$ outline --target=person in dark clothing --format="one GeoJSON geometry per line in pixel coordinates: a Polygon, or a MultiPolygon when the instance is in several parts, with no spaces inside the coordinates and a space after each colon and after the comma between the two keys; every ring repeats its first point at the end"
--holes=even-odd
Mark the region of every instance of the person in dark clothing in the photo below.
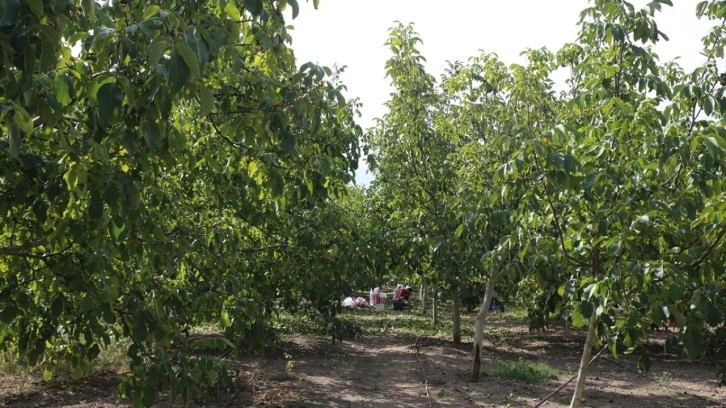
{"type": "Polygon", "coordinates": [[[394,295],[392,303],[393,310],[402,310],[406,307],[410,306],[410,296],[412,291],[412,287],[410,286],[403,287],[402,285],[398,285],[394,291],[394,295]]]}

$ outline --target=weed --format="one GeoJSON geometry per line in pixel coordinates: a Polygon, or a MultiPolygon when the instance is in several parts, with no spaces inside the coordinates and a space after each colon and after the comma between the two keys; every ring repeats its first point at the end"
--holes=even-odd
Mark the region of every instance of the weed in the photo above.
{"type": "Polygon", "coordinates": [[[503,401],[503,405],[506,407],[511,407],[513,402],[514,402],[515,396],[514,391],[510,391],[507,396],[506,395],[503,401]]]}
{"type": "Polygon", "coordinates": [[[16,376],[21,376],[30,374],[32,372],[23,362],[19,360],[17,356],[9,351],[3,351],[0,355],[0,372],[1,372],[7,375],[16,376]]]}
{"type": "Polygon", "coordinates": [[[670,387],[672,383],[673,379],[673,374],[667,371],[663,371],[660,377],[660,383],[666,387],[670,387]]]}
{"type": "Polygon", "coordinates": [[[288,375],[293,376],[294,369],[295,367],[294,363],[292,359],[292,355],[286,352],[285,351],[284,356],[284,357],[287,361],[286,365],[285,366],[285,371],[288,375]]]}
{"type": "Polygon", "coordinates": [[[539,361],[534,362],[526,361],[520,358],[519,360],[512,362],[494,362],[488,372],[488,375],[517,380],[533,384],[546,384],[551,380],[556,379],[558,375],[558,371],[545,362],[539,361]]]}
{"type": "Polygon", "coordinates": [[[128,360],[127,353],[131,340],[123,338],[111,342],[108,346],[101,348],[101,351],[97,358],[91,362],[89,375],[105,372],[120,372],[128,370],[128,360]]]}

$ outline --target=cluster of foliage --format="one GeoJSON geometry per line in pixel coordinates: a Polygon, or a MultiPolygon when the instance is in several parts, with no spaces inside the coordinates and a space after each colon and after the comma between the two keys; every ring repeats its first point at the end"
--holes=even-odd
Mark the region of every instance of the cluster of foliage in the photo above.
{"type": "Polygon", "coordinates": [[[222,385],[227,372],[219,361],[187,352],[211,345],[192,342],[185,334],[195,325],[217,323],[225,335],[212,341],[216,347],[261,349],[275,338],[269,318],[280,308],[317,314],[335,337],[341,326],[336,318],[338,296],[352,281],[348,277],[368,268],[369,244],[358,231],[364,226],[358,201],[341,201],[358,163],[361,130],[356,124],[357,102],[344,100],[338,72],[309,63],[297,67],[285,18],[300,13],[297,0],[181,1],[8,0],[0,3],[0,169],[0,348],[31,365],[42,364],[48,379],[59,362],[70,364],[75,375],[82,375],[103,348],[119,338],[129,339],[130,374],[121,391],[137,405],[151,405],[160,389],[170,388],[172,397],[188,399],[222,385]]]}

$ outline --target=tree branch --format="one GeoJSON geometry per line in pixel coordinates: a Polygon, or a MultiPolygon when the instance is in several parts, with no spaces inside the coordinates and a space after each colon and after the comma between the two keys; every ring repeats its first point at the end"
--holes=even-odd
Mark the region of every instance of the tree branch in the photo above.
{"type": "Polygon", "coordinates": [[[5,256],[28,257],[43,260],[49,255],[40,255],[30,252],[30,249],[43,245],[47,244],[47,241],[45,239],[41,239],[28,243],[19,245],[0,247],[0,256],[5,256]]]}
{"type": "Polygon", "coordinates": [[[692,262],[683,266],[682,269],[688,270],[697,268],[698,266],[706,260],[720,242],[722,238],[726,235],[726,229],[722,229],[722,230],[717,236],[714,240],[699,258],[692,262]]]}

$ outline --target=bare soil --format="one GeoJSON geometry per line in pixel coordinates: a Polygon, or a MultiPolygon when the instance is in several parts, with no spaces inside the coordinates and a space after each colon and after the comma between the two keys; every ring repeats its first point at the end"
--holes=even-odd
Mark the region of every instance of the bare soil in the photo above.
{"type": "MultiPolygon", "coordinates": [[[[499,339],[496,343],[487,342],[483,354],[483,371],[491,362],[521,359],[545,362],[559,370],[559,377],[544,386],[484,375],[478,383],[469,383],[472,340],[456,346],[446,338],[434,336],[415,336],[406,330],[396,329],[396,323],[406,314],[380,313],[381,318],[390,318],[391,322],[385,334],[364,336],[354,340],[332,345],[328,339],[298,335],[286,338],[275,351],[264,357],[245,355],[228,363],[239,387],[237,392],[199,400],[186,405],[202,407],[453,407],[531,407],[575,374],[584,340],[582,331],[571,331],[567,334],[559,328],[539,333],[529,333],[525,322],[493,321],[489,326],[499,339]]],[[[588,378],[585,407],[726,407],[726,392],[718,387],[716,376],[717,366],[701,361],[686,361],[663,351],[662,344],[667,334],[656,333],[649,351],[653,363],[647,378],[635,372],[636,356],[621,356],[617,359],[605,354],[593,364],[588,378]]],[[[129,406],[128,401],[117,401],[116,394],[122,374],[112,373],[97,375],[78,382],[53,381],[46,383],[36,376],[12,376],[0,373],[0,406],[17,408],[40,407],[75,407],[80,408],[129,406]]],[[[574,382],[545,402],[542,407],[563,407],[568,405],[574,382]]],[[[157,405],[161,407],[180,406],[162,398],[157,405]]]]}

